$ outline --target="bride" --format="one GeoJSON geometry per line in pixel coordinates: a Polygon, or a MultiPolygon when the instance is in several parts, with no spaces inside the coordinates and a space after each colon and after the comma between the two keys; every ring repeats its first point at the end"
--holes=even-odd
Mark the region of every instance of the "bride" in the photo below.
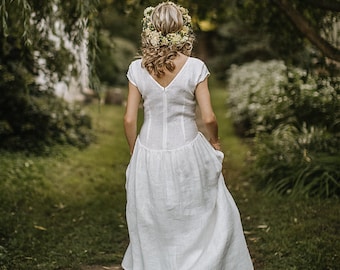
{"type": "Polygon", "coordinates": [[[125,270],[252,270],[253,266],[243,232],[239,212],[235,203],[225,184],[222,172],[222,161],[224,156],[221,150],[218,134],[218,126],[211,103],[208,85],[209,72],[203,61],[190,56],[194,39],[190,16],[185,8],[168,1],[155,6],[146,8],[144,12],[142,36],[142,58],[134,61],[130,64],[127,76],[129,83],[129,91],[124,122],[125,132],[131,155],[131,159],[126,172],[126,184],[127,200],[126,213],[130,242],[123,259],[122,266],[125,270]],[[202,117],[208,134],[208,140],[198,130],[195,117],[196,102],[200,108],[202,117]],[[139,104],[143,100],[144,122],[138,135],[137,133],[137,120],[139,104]]]}

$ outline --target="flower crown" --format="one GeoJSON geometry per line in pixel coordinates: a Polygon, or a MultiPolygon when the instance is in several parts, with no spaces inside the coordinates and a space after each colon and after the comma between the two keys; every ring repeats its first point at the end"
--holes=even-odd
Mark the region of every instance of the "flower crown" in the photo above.
{"type": "Polygon", "coordinates": [[[177,7],[181,13],[183,20],[183,26],[181,30],[177,32],[169,33],[164,35],[159,31],[157,30],[152,22],[152,15],[155,8],[153,7],[147,7],[144,11],[144,17],[142,20],[142,32],[144,36],[151,44],[151,45],[156,47],[161,46],[168,46],[180,44],[183,44],[189,41],[190,37],[193,33],[191,22],[191,18],[189,14],[188,15],[188,10],[180,6],[178,6],[171,2],[168,3],[177,7]]]}

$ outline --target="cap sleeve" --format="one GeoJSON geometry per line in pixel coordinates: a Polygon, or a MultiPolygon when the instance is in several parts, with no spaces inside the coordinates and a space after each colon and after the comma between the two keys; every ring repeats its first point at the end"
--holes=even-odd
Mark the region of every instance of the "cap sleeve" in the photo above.
{"type": "Polygon", "coordinates": [[[136,62],[132,62],[129,66],[128,70],[126,75],[129,81],[135,86],[137,86],[136,83],[136,62]]]}
{"type": "Polygon", "coordinates": [[[201,68],[198,78],[197,84],[198,84],[205,80],[210,74],[210,73],[207,67],[204,62],[201,62],[201,68]]]}

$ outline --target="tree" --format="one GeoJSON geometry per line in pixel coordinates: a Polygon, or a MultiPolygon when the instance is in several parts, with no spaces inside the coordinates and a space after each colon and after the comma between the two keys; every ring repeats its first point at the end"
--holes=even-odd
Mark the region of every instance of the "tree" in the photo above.
{"type": "Polygon", "coordinates": [[[279,0],[269,1],[239,0],[238,5],[241,16],[246,22],[263,30],[270,34],[273,47],[277,47],[281,55],[285,53],[290,56],[295,54],[295,52],[303,50],[306,46],[307,39],[323,56],[336,61],[340,62],[340,53],[338,41],[330,34],[337,30],[333,28],[339,23],[339,18],[338,14],[340,7],[340,2],[336,0],[317,1],[313,0],[302,1],[294,0],[279,0]]]}
{"type": "MultiPolygon", "coordinates": [[[[136,55],[137,50],[136,46],[139,42],[139,35],[141,27],[139,20],[140,16],[131,16],[128,9],[121,3],[119,6],[116,0],[115,2],[107,0],[101,2],[98,8],[98,48],[99,48],[96,60],[96,69],[103,89],[112,86],[126,85],[126,72],[131,61],[136,55]]],[[[139,12],[140,10],[136,8],[135,13],[139,12]]]]}
{"type": "MultiPolygon", "coordinates": [[[[31,148],[56,142],[62,142],[85,145],[90,141],[86,131],[90,126],[90,120],[60,100],[53,94],[55,82],[66,81],[72,76],[78,73],[78,67],[75,55],[71,50],[80,50],[82,42],[89,40],[89,63],[93,62],[95,58],[96,47],[95,16],[97,1],[59,1],[20,0],[16,1],[2,1],[0,5],[0,93],[0,147],[22,149],[31,148]],[[40,74],[44,75],[44,82],[39,84],[35,78],[40,74]]],[[[90,68],[90,73],[95,79],[95,71],[90,68]]]]}
{"type": "MultiPolygon", "coordinates": [[[[319,32],[313,28],[305,17],[296,9],[292,5],[292,3],[287,0],[274,0],[275,4],[286,14],[297,29],[314,45],[327,57],[336,61],[340,62],[340,50],[331,44],[331,43],[321,36],[319,32]]],[[[330,10],[334,12],[340,12],[340,2],[328,1],[322,1],[308,0],[307,3],[317,8],[326,10],[330,10]]],[[[330,15],[326,15],[326,17],[330,15]]]]}

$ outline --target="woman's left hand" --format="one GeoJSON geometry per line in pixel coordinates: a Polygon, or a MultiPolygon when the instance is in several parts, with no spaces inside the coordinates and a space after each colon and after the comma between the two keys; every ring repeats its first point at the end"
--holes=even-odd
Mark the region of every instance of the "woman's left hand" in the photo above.
{"type": "Polygon", "coordinates": [[[212,142],[210,139],[210,144],[212,145],[215,150],[217,150],[221,151],[221,145],[219,140],[215,142],[212,142]]]}

